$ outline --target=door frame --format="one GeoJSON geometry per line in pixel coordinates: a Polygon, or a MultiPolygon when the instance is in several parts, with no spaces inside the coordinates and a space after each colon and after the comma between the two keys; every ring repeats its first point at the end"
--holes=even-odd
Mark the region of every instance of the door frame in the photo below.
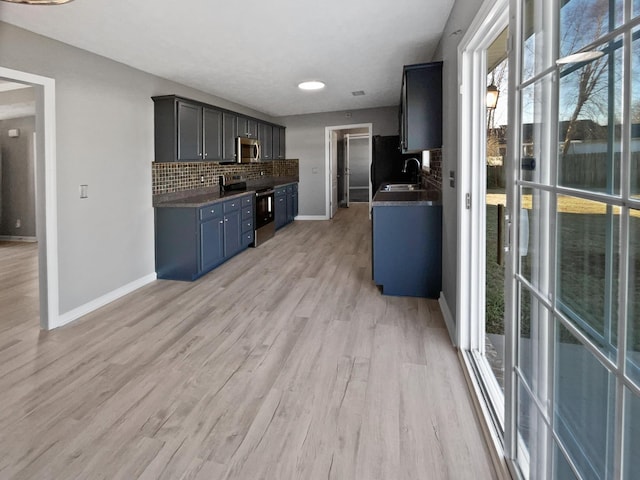
{"type": "Polygon", "coordinates": [[[55,89],[55,79],[2,67],[0,67],[0,78],[33,86],[36,94],[36,133],[35,164],[36,236],[38,243],[38,256],[40,323],[42,329],[49,330],[57,326],[59,317],[59,298],[57,240],[58,236],[57,213],[56,154],[55,89]]]}
{"type": "MultiPolygon", "coordinates": [[[[329,177],[330,185],[330,193],[331,197],[330,199],[331,205],[330,214],[329,218],[333,218],[337,212],[338,206],[340,200],[338,194],[338,179],[331,176],[329,177]],[[335,191],[335,197],[334,194],[334,189],[335,191]]],[[[337,172],[338,168],[338,147],[339,147],[337,138],[338,136],[338,131],[335,130],[330,133],[331,137],[331,170],[335,166],[337,172]]]]}
{"type": "MultiPolygon", "coordinates": [[[[481,378],[492,373],[474,360],[474,351],[480,353],[484,351],[484,326],[486,258],[485,236],[486,218],[484,197],[486,176],[486,166],[482,153],[486,151],[486,112],[485,101],[487,85],[487,75],[486,50],[503,29],[509,25],[510,7],[509,0],[485,0],[475,18],[458,46],[459,97],[458,108],[458,152],[457,164],[458,178],[457,201],[457,249],[458,253],[456,310],[458,314],[455,342],[460,349],[462,359],[485,421],[485,433],[500,458],[494,458],[505,472],[509,468],[505,458],[508,454],[511,416],[510,408],[504,408],[513,405],[513,380],[509,367],[512,363],[514,342],[511,322],[505,321],[505,368],[504,403],[496,413],[489,405],[486,391],[481,378]],[[500,421],[495,417],[502,415],[500,421]]],[[[512,318],[512,285],[505,281],[505,320],[512,318]]],[[[511,211],[514,192],[510,172],[506,173],[507,213],[511,211]]],[[[505,258],[506,267],[505,278],[510,278],[510,259],[508,253],[505,258]]],[[[514,95],[509,95],[509,110],[512,111],[514,95]]],[[[505,163],[509,172],[509,158],[512,152],[508,151],[505,163]]],[[[512,32],[507,45],[510,51],[512,43],[512,32]]]]}
{"type": "Polygon", "coordinates": [[[325,126],[325,170],[326,174],[325,181],[325,219],[331,219],[331,187],[334,176],[338,172],[333,172],[331,159],[332,160],[333,151],[332,146],[332,137],[331,132],[335,131],[362,128],[367,128],[369,137],[369,203],[371,203],[371,198],[372,194],[371,189],[371,181],[370,174],[372,159],[372,135],[373,123],[359,123],[361,124],[356,124],[333,126],[325,126]]]}

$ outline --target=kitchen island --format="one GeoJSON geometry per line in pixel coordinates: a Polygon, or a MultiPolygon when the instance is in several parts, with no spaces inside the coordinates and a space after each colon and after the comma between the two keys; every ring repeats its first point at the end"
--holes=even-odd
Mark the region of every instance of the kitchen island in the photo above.
{"type": "Polygon", "coordinates": [[[436,190],[384,191],[384,184],[372,200],[372,237],[373,241],[372,258],[373,279],[385,295],[411,296],[437,298],[441,289],[441,277],[442,209],[440,193],[436,190]]]}

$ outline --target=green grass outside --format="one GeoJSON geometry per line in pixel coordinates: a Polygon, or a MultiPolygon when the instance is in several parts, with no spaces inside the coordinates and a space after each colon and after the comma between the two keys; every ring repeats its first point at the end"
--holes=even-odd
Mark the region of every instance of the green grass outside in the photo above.
{"type": "MultiPolygon", "coordinates": [[[[615,346],[617,335],[617,315],[619,247],[617,236],[619,218],[617,214],[608,216],[594,206],[592,202],[577,202],[570,200],[568,209],[562,206],[558,217],[558,298],[604,337],[611,336],[611,343],[615,346]],[[611,309],[611,331],[605,331],[605,320],[607,300],[606,267],[606,253],[608,222],[613,222],[612,277],[614,281],[610,287],[611,309]]],[[[497,222],[497,206],[486,205],[487,220],[486,225],[487,242],[486,269],[486,333],[504,334],[504,267],[496,263],[497,222]]],[[[630,326],[628,334],[630,350],[640,352],[640,220],[636,212],[630,219],[630,267],[629,275],[633,289],[629,292],[628,303],[630,326]]],[[[530,328],[530,295],[523,295],[521,301],[521,336],[528,337],[530,328]]],[[[531,252],[521,259],[523,276],[530,278],[530,263],[535,252],[531,252]]],[[[561,341],[573,341],[565,338],[561,341]]]]}

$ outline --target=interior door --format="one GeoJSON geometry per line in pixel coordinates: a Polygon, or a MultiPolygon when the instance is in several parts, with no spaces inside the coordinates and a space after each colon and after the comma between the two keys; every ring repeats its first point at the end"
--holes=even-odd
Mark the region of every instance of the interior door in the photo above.
{"type": "Polygon", "coordinates": [[[338,206],[338,182],[339,178],[338,165],[338,131],[332,131],[330,140],[331,146],[331,212],[330,217],[333,218],[337,212],[338,206]]]}
{"type": "Polygon", "coordinates": [[[343,186],[345,202],[345,206],[349,208],[350,202],[350,194],[349,190],[350,184],[350,153],[349,136],[348,133],[345,137],[344,147],[345,151],[344,158],[343,186]]]}

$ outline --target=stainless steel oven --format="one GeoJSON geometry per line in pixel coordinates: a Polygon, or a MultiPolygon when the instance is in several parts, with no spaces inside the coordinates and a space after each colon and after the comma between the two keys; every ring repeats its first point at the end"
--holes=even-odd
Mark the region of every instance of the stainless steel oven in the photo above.
{"type": "Polygon", "coordinates": [[[258,246],[275,235],[275,226],[274,209],[275,205],[274,188],[265,188],[256,191],[255,211],[256,213],[254,246],[258,246]]]}

